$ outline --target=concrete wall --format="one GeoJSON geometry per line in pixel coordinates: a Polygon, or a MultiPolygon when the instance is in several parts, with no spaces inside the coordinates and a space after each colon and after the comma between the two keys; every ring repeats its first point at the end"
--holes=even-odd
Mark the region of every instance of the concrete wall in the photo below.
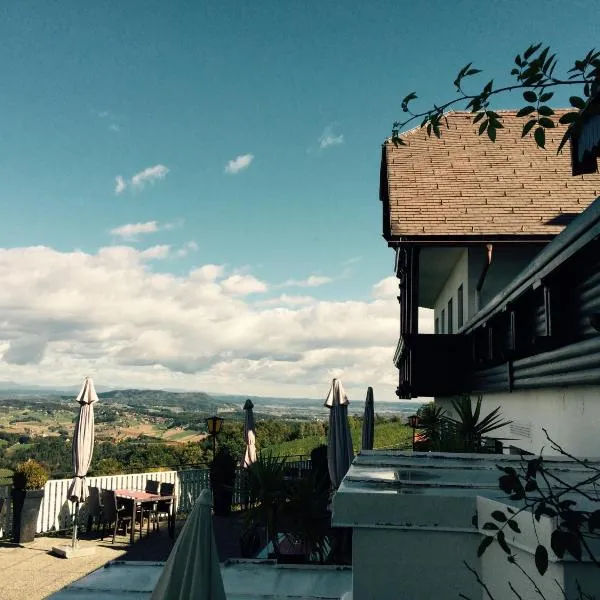
{"type": "Polygon", "coordinates": [[[481,539],[477,531],[427,531],[417,528],[413,530],[353,528],[353,599],[358,600],[404,600],[457,598],[461,592],[471,598],[482,598],[480,588],[472,574],[467,570],[462,561],[466,559],[475,569],[480,569],[476,551],[481,539]]]}
{"type": "MultiPolygon", "coordinates": [[[[503,442],[506,449],[510,445],[538,455],[543,448],[544,455],[555,455],[542,429],[546,429],[551,438],[561,445],[567,451],[577,456],[600,457],[600,386],[582,386],[547,390],[517,390],[513,392],[493,393],[483,394],[482,415],[486,415],[500,405],[502,417],[514,423],[492,433],[491,437],[512,438],[503,442]]],[[[452,410],[450,398],[436,398],[436,403],[446,409],[451,417],[455,417],[452,410]]],[[[476,402],[477,398],[474,394],[471,402],[476,402]]]]}

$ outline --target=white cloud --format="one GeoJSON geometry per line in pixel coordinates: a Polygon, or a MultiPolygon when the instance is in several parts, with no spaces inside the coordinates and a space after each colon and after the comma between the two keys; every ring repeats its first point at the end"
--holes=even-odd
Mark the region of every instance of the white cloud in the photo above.
{"type": "Polygon", "coordinates": [[[115,193],[119,194],[123,192],[128,188],[137,191],[142,190],[147,183],[154,184],[156,181],[164,179],[169,172],[168,168],[161,164],[159,164],[151,167],[148,167],[133,175],[129,181],[127,181],[120,175],[116,177],[116,184],[115,193]]]}
{"type": "Polygon", "coordinates": [[[122,193],[126,190],[127,186],[127,182],[123,179],[123,177],[119,175],[115,179],[116,183],[115,188],[115,194],[118,194],[117,195],[122,193]]]}
{"type": "Polygon", "coordinates": [[[252,162],[254,158],[254,154],[246,154],[238,156],[234,159],[228,162],[225,168],[225,173],[230,174],[235,174],[239,172],[248,168],[252,162]]]}
{"type": "Polygon", "coordinates": [[[117,124],[116,123],[112,123],[109,127],[109,131],[110,130],[114,132],[119,132],[121,131],[121,127],[117,124]]]}
{"type": "Polygon", "coordinates": [[[140,252],[140,258],[147,260],[156,260],[163,259],[168,257],[170,253],[170,245],[155,245],[144,250],[140,252]]]}
{"type": "Polygon", "coordinates": [[[154,183],[155,181],[164,179],[170,170],[167,167],[161,164],[159,164],[152,167],[149,167],[134,175],[131,179],[131,185],[135,188],[141,189],[148,183],[154,183]]]}
{"type": "Polygon", "coordinates": [[[169,246],[154,246],[142,251],[126,246],[110,246],[92,254],[81,252],[62,253],[47,247],[0,249],[0,380],[34,381],[46,385],[77,385],[80,372],[93,375],[99,385],[183,388],[218,392],[307,397],[324,397],[334,374],[341,376],[352,400],[362,401],[368,385],[374,386],[377,399],[393,399],[398,376],[392,360],[397,340],[399,315],[395,289],[387,283],[375,282],[371,301],[324,301],[302,296],[282,296],[268,300],[258,295],[270,287],[249,272],[227,269],[223,265],[205,264],[181,276],[154,271],[152,259],[169,257],[169,246]]]}
{"type": "Polygon", "coordinates": [[[127,224],[111,229],[110,234],[117,236],[126,241],[134,241],[138,239],[139,235],[157,232],[159,229],[159,225],[157,221],[150,221],[142,223],[127,224]]]}
{"type": "Polygon", "coordinates": [[[324,130],[318,140],[320,149],[324,149],[334,145],[338,145],[344,143],[344,134],[336,135],[333,132],[333,125],[328,125],[324,130]]]}
{"type": "Polygon", "coordinates": [[[185,257],[186,256],[191,252],[195,252],[199,250],[199,248],[198,244],[194,241],[189,241],[181,248],[177,251],[177,256],[181,257],[185,257]]]}
{"type": "Polygon", "coordinates": [[[302,280],[294,279],[289,279],[282,284],[280,283],[281,287],[316,287],[330,283],[333,281],[333,278],[326,276],[322,276],[312,275],[307,278],[302,280]]]}

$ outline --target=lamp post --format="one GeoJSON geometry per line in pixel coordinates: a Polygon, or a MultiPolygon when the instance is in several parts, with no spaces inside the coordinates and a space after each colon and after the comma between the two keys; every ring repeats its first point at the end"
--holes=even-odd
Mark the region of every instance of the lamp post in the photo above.
{"type": "Polygon", "coordinates": [[[419,425],[419,416],[417,415],[412,415],[408,417],[408,422],[410,426],[411,426],[413,430],[412,435],[412,449],[414,452],[415,448],[415,445],[416,429],[419,425]]]}
{"type": "Polygon", "coordinates": [[[221,430],[224,419],[217,416],[213,416],[205,419],[209,435],[212,436],[213,442],[213,462],[215,457],[216,451],[216,437],[221,430]]]}

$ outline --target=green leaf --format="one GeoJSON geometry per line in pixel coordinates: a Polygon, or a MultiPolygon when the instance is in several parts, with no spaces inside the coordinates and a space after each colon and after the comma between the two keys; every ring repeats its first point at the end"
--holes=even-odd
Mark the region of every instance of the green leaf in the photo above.
{"type": "Polygon", "coordinates": [[[579,112],[570,112],[564,114],[560,117],[559,122],[562,124],[567,124],[574,123],[578,118],[580,114],[579,112]]]}
{"type": "Polygon", "coordinates": [[[525,491],[527,492],[531,492],[536,490],[538,486],[537,487],[537,483],[534,479],[530,479],[526,484],[525,487],[525,491]]]}
{"type": "Polygon", "coordinates": [[[554,114],[554,110],[548,106],[541,106],[538,108],[538,112],[541,116],[545,116],[548,117],[554,114]]]}
{"type": "Polygon", "coordinates": [[[516,116],[519,117],[524,117],[536,111],[535,107],[531,105],[529,105],[522,108],[517,112],[516,116]]]}
{"type": "Polygon", "coordinates": [[[505,553],[510,555],[511,551],[506,541],[504,532],[500,530],[497,534],[496,538],[499,544],[505,553]]]}
{"type": "Polygon", "coordinates": [[[553,96],[554,94],[553,92],[550,92],[540,95],[540,98],[539,98],[541,102],[546,102],[550,100],[553,96]]]}
{"type": "Polygon", "coordinates": [[[484,530],[493,530],[495,531],[499,529],[498,525],[495,525],[497,524],[490,522],[488,522],[484,524],[482,528],[484,530]]]}
{"type": "Polygon", "coordinates": [[[507,522],[510,529],[517,533],[521,533],[521,531],[519,527],[517,522],[511,519],[510,518],[507,522]]]}
{"type": "Polygon", "coordinates": [[[487,129],[487,133],[489,138],[492,142],[496,142],[496,126],[492,123],[491,122],[487,129]]]}
{"type": "Polygon", "coordinates": [[[492,512],[491,515],[493,519],[499,522],[506,522],[507,520],[506,516],[505,515],[502,511],[497,510],[492,512]]]}
{"type": "Polygon", "coordinates": [[[531,90],[528,90],[523,93],[523,97],[526,101],[531,103],[537,101],[537,94],[531,90]]]}
{"type": "Polygon", "coordinates": [[[495,537],[491,536],[487,536],[485,537],[484,537],[480,544],[478,548],[477,555],[479,557],[481,557],[489,546],[491,545],[495,537]]]}
{"type": "Polygon", "coordinates": [[[481,120],[485,115],[485,113],[484,112],[480,112],[478,113],[477,113],[473,120],[473,124],[474,124],[481,120]]]}
{"type": "Polygon", "coordinates": [[[481,122],[478,133],[480,136],[486,130],[489,121],[487,119],[481,122]]]}
{"type": "Polygon", "coordinates": [[[540,575],[544,575],[547,570],[548,566],[548,553],[545,547],[540,544],[537,547],[535,553],[535,561],[536,567],[540,575]]]}
{"type": "Polygon", "coordinates": [[[596,529],[600,529],[600,510],[595,510],[597,511],[592,512],[589,517],[588,524],[589,531],[592,532],[596,529]]]}
{"type": "Polygon", "coordinates": [[[534,138],[538,147],[545,148],[545,130],[543,127],[539,127],[535,130],[534,134],[534,138]]]}
{"type": "Polygon", "coordinates": [[[542,117],[539,119],[539,123],[542,127],[547,128],[554,128],[555,126],[554,122],[550,118],[546,117],[542,117]]]}
{"type": "Polygon", "coordinates": [[[465,76],[469,76],[477,74],[483,71],[479,69],[470,69],[466,71],[465,76]]]}
{"type": "Polygon", "coordinates": [[[571,96],[569,99],[571,105],[576,108],[581,109],[585,108],[586,103],[583,99],[577,96],[571,96]]]}

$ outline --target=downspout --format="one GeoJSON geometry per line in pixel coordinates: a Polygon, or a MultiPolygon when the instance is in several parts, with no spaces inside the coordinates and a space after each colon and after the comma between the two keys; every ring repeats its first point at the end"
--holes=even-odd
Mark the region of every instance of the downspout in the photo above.
{"type": "Polygon", "coordinates": [[[487,254],[487,258],[479,278],[476,288],[477,310],[481,309],[480,296],[481,290],[483,286],[490,266],[492,261],[493,255],[493,244],[490,243],[486,244],[487,254]]]}

